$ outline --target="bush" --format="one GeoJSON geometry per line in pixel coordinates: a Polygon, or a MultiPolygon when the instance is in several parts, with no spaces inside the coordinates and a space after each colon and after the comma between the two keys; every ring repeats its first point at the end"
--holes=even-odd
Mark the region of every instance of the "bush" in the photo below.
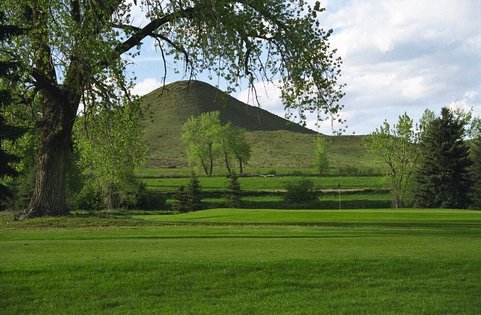
{"type": "Polygon", "coordinates": [[[284,202],[289,206],[305,207],[309,207],[318,202],[319,193],[316,189],[312,180],[306,179],[304,178],[293,182],[290,182],[285,185],[286,192],[284,196],[284,202]]]}
{"type": "Polygon", "coordinates": [[[146,188],[144,183],[140,187],[137,203],[135,207],[140,210],[158,210],[166,208],[166,199],[160,191],[150,190],[146,188]]]}
{"type": "Polygon", "coordinates": [[[90,210],[99,210],[104,208],[104,203],[101,192],[92,185],[87,182],[82,188],[80,192],[73,198],[73,204],[71,205],[73,209],[90,210]]]}

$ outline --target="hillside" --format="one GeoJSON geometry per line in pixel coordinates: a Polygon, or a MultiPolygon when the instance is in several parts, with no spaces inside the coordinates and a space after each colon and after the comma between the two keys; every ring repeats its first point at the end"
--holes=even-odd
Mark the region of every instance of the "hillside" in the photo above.
{"type": "MultiPolygon", "coordinates": [[[[213,111],[219,111],[222,122],[230,122],[239,127],[246,129],[248,140],[252,147],[252,156],[250,165],[256,167],[310,167],[312,162],[312,154],[314,137],[317,133],[266,111],[261,108],[248,105],[228,95],[209,84],[197,81],[180,81],[155,90],[141,98],[142,106],[147,109],[148,114],[145,123],[145,138],[149,145],[148,166],[174,167],[186,166],[186,158],[185,147],[181,141],[181,133],[182,125],[190,116],[197,116],[204,112],[213,111]]],[[[371,158],[366,159],[366,155],[361,145],[361,138],[353,135],[348,137],[331,137],[330,155],[335,167],[363,167],[371,165],[371,158]]]]}

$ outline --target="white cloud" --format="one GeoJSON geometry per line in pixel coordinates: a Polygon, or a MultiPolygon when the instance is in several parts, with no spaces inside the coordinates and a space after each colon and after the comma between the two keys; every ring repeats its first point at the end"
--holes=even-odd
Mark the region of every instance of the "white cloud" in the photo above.
{"type": "Polygon", "coordinates": [[[281,91],[278,86],[278,82],[273,83],[265,82],[257,82],[254,86],[257,93],[257,96],[251,89],[247,88],[240,91],[233,96],[239,100],[248,104],[256,106],[258,101],[262,109],[267,110],[277,115],[282,116],[284,115],[284,107],[281,100],[281,91]],[[258,100],[256,102],[256,95],[258,100]]]}
{"type": "Polygon", "coordinates": [[[338,1],[335,7],[329,7],[333,2],[327,2],[327,13],[321,17],[321,24],[334,29],[334,34],[331,39],[333,49],[337,48],[344,62],[342,82],[347,83],[345,99],[341,102],[345,105],[345,116],[348,120],[349,129],[358,133],[369,133],[382,123],[383,119],[396,120],[399,115],[406,112],[417,120],[425,108],[430,108],[438,112],[441,107],[462,100],[476,109],[481,100],[481,37],[479,33],[481,26],[481,1],[475,0],[403,0],[345,0],[341,6],[338,1]],[[471,95],[469,101],[465,95],[471,95]]]}
{"type": "Polygon", "coordinates": [[[134,88],[131,90],[132,94],[140,96],[144,95],[148,93],[149,93],[162,85],[162,82],[154,78],[147,78],[142,81],[136,84],[134,88]]]}

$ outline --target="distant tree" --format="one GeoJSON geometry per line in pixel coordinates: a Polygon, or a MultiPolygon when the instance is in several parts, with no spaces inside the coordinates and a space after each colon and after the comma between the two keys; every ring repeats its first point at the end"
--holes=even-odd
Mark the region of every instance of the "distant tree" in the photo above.
{"type": "Polygon", "coordinates": [[[189,182],[186,189],[187,195],[187,209],[193,211],[199,210],[202,209],[202,188],[200,184],[200,182],[195,172],[192,172],[189,182]]]}
{"type": "Polygon", "coordinates": [[[201,166],[205,174],[209,176],[213,174],[214,165],[216,160],[223,160],[229,174],[232,174],[232,159],[238,160],[239,164],[240,172],[243,173],[243,165],[249,160],[251,151],[250,146],[247,142],[245,136],[245,132],[243,129],[233,126],[230,122],[224,125],[221,124],[220,117],[220,112],[216,111],[212,112],[206,112],[196,117],[192,117],[183,125],[182,140],[187,146],[188,159],[191,165],[197,164],[201,166]]]}
{"type": "Polygon", "coordinates": [[[364,138],[364,144],[370,153],[371,151],[382,164],[384,174],[389,180],[393,201],[393,206],[397,208],[407,206],[412,203],[412,194],[414,187],[414,176],[419,158],[418,140],[419,134],[414,130],[413,121],[406,113],[399,117],[398,123],[391,126],[387,121],[370,135],[364,138]]]}
{"type": "Polygon", "coordinates": [[[222,130],[220,122],[220,114],[217,110],[216,112],[206,112],[197,117],[192,116],[183,126],[182,139],[187,146],[187,153],[189,162],[194,165],[199,163],[207,176],[212,175],[214,166],[214,160],[220,155],[221,149],[220,150],[219,136],[222,130]]]}
{"type": "Polygon", "coordinates": [[[175,212],[181,213],[186,212],[188,209],[188,196],[186,191],[186,187],[182,184],[178,189],[174,197],[176,199],[175,200],[172,206],[172,210],[177,211],[175,212]]]}
{"type": "Polygon", "coordinates": [[[469,175],[469,168],[471,164],[469,157],[469,149],[464,140],[465,134],[465,122],[455,117],[452,111],[447,108],[443,108],[441,112],[441,117],[437,117],[428,124],[423,131],[421,146],[421,151],[422,157],[417,179],[418,187],[415,198],[418,206],[433,208],[466,208],[469,203],[469,193],[471,182],[469,175]]]}
{"type": "MultiPolygon", "coordinates": [[[[475,137],[472,141],[471,146],[471,155],[472,165],[470,171],[470,179],[472,180],[471,199],[471,206],[477,209],[481,209],[481,133],[475,137]]],[[[481,132],[481,128],[477,130],[481,132]]]]}
{"type": "Polygon", "coordinates": [[[328,171],[330,164],[327,155],[327,145],[328,145],[326,137],[322,135],[317,135],[314,141],[314,165],[317,170],[319,174],[324,174],[328,171]]]}
{"type": "Polygon", "coordinates": [[[227,198],[228,204],[230,208],[240,208],[242,203],[241,204],[241,199],[242,193],[239,181],[237,175],[234,173],[232,173],[229,178],[229,180],[227,188],[227,198]]]}
{"type": "Polygon", "coordinates": [[[221,127],[221,130],[217,138],[220,143],[220,147],[223,154],[223,158],[228,172],[229,174],[233,174],[232,167],[231,169],[232,159],[237,160],[239,164],[239,171],[241,175],[243,172],[243,167],[245,163],[247,163],[250,158],[251,154],[251,150],[250,146],[247,142],[245,135],[245,130],[234,126],[230,122],[221,127]]]}

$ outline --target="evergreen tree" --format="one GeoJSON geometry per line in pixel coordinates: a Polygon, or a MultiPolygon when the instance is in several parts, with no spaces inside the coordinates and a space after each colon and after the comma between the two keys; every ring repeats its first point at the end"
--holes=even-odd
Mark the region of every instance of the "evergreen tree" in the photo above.
{"type": "Polygon", "coordinates": [[[190,210],[194,211],[202,209],[202,194],[200,182],[195,172],[192,172],[190,180],[187,186],[187,209],[190,210]]]}
{"type": "MultiPolygon", "coordinates": [[[[0,162],[0,180],[6,176],[12,177],[18,175],[17,171],[9,164],[18,161],[18,157],[15,156],[4,151],[2,144],[5,139],[12,140],[16,139],[22,135],[22,129],[8,124],[3,114],[3,110],[5,107],[13,102],[11,92],[12,87],[8,78],[13,76],[13,74],[16,70],[17,64],[8,60],[0,60],[0,162]]],[[[21,29],[4,23],[4,16],[3,12],[0,12],[0,41],[2,45],[12,37],[21,33],[21,29]]],[[[3,204],[7,198],[11,197],[11,190],[0,181],[0,209],[3,209],[3,204]]]]}
{"type": "Polygon", "coordinates": [[[173,210],[179,213],[182,213],[187,211],[188,198],[186,190],[186,187],[182,184],[178,189],[175,195],[175,200],[172,206],[172,210],[173,210]]]}
{"type": "Polygon", "coordinates": [[[242,191],[239,183],[237,175],[233,172],[230,176],[229,181],[227,188],[227,198],[228,206],[231,208],[240,208],[242,203],[241,202],[242,191]]]}
{"type": "Polygon", "coordinates": [[[417,176],[418,190],[416,193],[416,199],[418,206],[433,208],[466,208],[469,203],[468,193],[471,183],[468,172],[470,164],[469,153],[468,147],[463,139],[465,132],[464,125],[461,120],[455,118],[452,112],[448,108],[443,108],[441,116],[432,120],[423,132],[421,147],[422,153],[422,159],[420,168],[417,176]]]}
{"type": "Polygon", "coordinates": [[[481,135],[478,135],[476,139],[473,140],[471,151],[471,158],[473,163],[470,171],[471,179],[473,183],[471,191],[471,206],[477,209],[481,209],[481,135]]]}

